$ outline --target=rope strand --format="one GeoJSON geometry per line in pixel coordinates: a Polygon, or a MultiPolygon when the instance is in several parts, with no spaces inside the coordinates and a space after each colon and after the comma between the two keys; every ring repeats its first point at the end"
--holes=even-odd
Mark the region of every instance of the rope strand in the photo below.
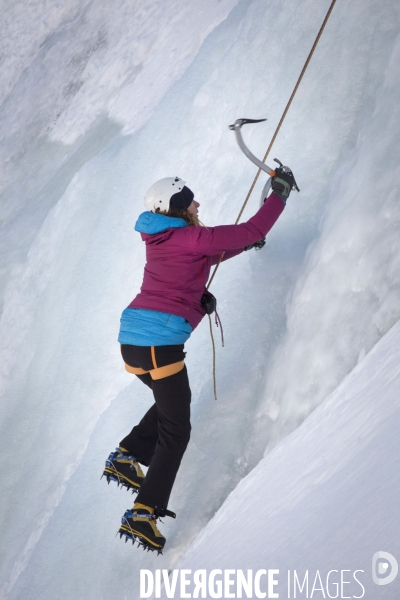
{"type": "MultiPolygon", "coordinates": [[[[316,48],[336,2],[336,0],[332,0],[331,4],[329,8],[312,47],[306,60],[292,93],[286,106],[262,161],[264,164],[274,143],[294,98],[316,48]]],[[[251,195],[262,169],[258,169],[257,173],[252,183],[236,220],[234,224],[238,224],[241,217],[251,195]]],[[[207,290],[209,289],[225,253],[223,252],[220,257],[219,261],[215,267],[207,286],[207,290]]]]}
{"type": "MultiPolygon", "coordinates": [[[[270,151],[274,143],[283,123],[305,73],[323,32],[335,4],[337,0],[332,0],[331,4],[328,10],[301,72],[295,86],[289,99],[269,145],[265,154],[262,162],[266,162],[270,151]]],[[[209,319],[210,331],[213,350],[213,376],[214,394],[215,400],[217,400],[216,381],[216,357],[215,344],[212,329],[212,323],[210,315],[208,315],[209,319]]],[[[255,186],[261,172],[259,168],[251,185],[235,222],[235,226],[238,223],[242,215],[255,186]]],[[[222,252],[218,262],[213,271],[206,288],[208,291],[224,256],[225,252],[222,252]]]]}
{"type": "Polygon", "coordinates": [[[217,401],[216,380],[216,354],[214,338],[212,328],[212,323],[210,314],[208,314],[210,330],[211,340],[212,340],[213,356],[213,376],[214,396],[215,400],[217,401]]]}

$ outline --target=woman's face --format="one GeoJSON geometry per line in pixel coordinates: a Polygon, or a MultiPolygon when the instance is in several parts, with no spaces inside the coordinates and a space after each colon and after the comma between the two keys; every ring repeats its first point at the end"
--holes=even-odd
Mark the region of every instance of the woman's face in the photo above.
{"type": "Polygon", "coordinates": [[[198,209],[200,205],[196,200],[193,200],[192,202],[187,209],[189,213],[190,214],[197,217],[198,215],[198,209]]]}

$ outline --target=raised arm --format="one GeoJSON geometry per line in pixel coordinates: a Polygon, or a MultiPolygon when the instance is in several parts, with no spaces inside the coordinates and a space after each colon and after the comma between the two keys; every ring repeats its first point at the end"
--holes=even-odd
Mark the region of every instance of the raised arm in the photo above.
{"type": "MultiPolygon", "coordinates": [[[[222,261],[220,262],[223,262],[240,254],[243,252],[243,248],[238,249],[230,251],[225,251],[223,254],[222,261]]],[[[212,257],[211,266],[216,265],[220,260],[221,255],[222,257],[222,252],[221,254],[213,255],[212,257]]]]}
{"type": "Polygon", "coordinates": [[[265,237],[279,217],[283,211],[285,206],[281,198],[274,193],[266,199],[263,205],[254,216],[250,218],[247,222],[236,225],[227,225],[212,227],[191,227],[185,228],[187,232],[187,246],[192,251],[208,256],[220,255],[222,252],[226,252],[226,259],[240,253],[246,246],[256,242],[265,237]]]}

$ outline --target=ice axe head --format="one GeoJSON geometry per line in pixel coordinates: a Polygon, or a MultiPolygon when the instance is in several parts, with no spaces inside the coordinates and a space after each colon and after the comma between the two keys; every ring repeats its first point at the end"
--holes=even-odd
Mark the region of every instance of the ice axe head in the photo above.
{"type": "Polygon", "coordinates": [[[242,118],[243,119],[237,119],[234,124],[230,125],[229,124],[229,129],[232,130],[239,129],[245,124],[262,122],[268,120],[266,119],[257,119],[259,120],[242,118]]]}

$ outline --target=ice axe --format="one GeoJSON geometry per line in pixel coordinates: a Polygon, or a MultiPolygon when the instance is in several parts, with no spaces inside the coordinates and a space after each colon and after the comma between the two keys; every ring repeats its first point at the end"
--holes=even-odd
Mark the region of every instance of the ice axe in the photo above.
{"type": "MultiPolygon", "coordinates": [[[[258,168],[267,173],[270,177],[263,188],[260,202],[262,204],[270,189],[271,185],[271,178],[275,176],[277,172],[258,159],[246,146],[242,137],[241,131],[241,127],[246,124],[265,122],[268,119],[249,119],[241,118],[243,119],[238,119],[228,128],[235,132],[236,139],[240,148],[243,152],[258,168]]],[[[273,160],[279,164],[279,168],[290,172],[290,169],[282,164],[277,158],[273,160]]],[[[300,191],[295,181],[294,188],[298,191],[300,191]]]]}
{"type": "Polygon", "coordinates": [[[245,155],[257,166],[271,177],[275,176],[275,171],[254,156],[244,143],[241,132],[241,127],[246,124],[265,122],[268,119],[249,119],[241,118],[243,119],[238,119],[231,125],[229,125],[229,129],[234,131],[239,146],[245,155]]]}

